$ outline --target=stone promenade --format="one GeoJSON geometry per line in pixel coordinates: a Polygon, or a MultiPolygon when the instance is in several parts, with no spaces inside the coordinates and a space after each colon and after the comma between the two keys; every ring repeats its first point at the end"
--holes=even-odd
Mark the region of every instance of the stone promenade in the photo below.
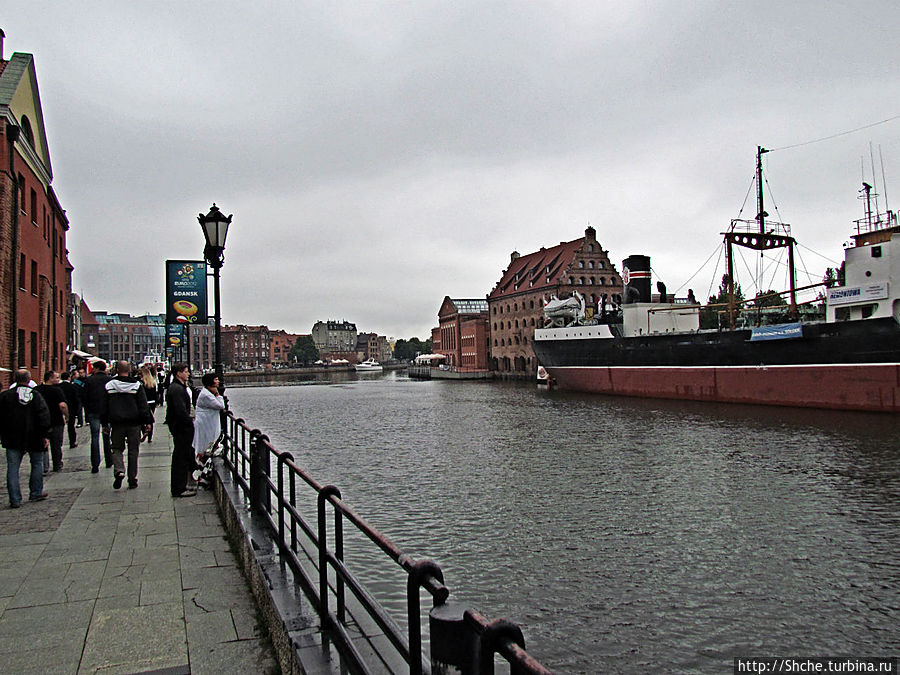
{"type": "Polygon", "coordinates": [[[141,444],[138,488],[113,490],[112,470],[102,467],[99,474],[90,473],[90,432],[86,426],[78,430],[78,447],[69,450],[65,442],[63,471],[45,477],[49,500],[29,503],[27,496],[29,466],[26,458],[20,474],[26,500],[18,510],[9,509],[4,479],[0,504],[0,672],[12,675],[22,673],[166,673],[279,673],[271,646],[261,633],[254,601],[226,539],[212,494],[201,490],[196,497],[172,499],[168,488],[172,440],[165,426],[157,422],[153,442],[141,444]]]}

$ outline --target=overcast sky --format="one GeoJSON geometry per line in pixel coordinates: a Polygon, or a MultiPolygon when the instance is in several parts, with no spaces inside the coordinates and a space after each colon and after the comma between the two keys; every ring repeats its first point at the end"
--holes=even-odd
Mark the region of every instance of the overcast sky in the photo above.
{"type": "Polygon", "coordinates": [[[707,297],[717,275],[715,253],[731,218],[757,215],[752,196],[741,211],[754,174],[756,146],[787,148],[766,155],[768,213],[790,224],[803,246],[799,256],[814,278],[842,259],[852,220],[863,215],[857,193],[873,149],[880,193],[882,160],[891,209],[900,207],[900,118],[900,6],[897,0],[780,1],[362,2],[48,2],[36,0],[4,6],[5,58],[15,51],[34,53],[57,193],[71,221],[68,241],[76,288],[94,310],[164,313],[164,260],[202,258],[203,238],[196,216],[214,201],[233,218],[222,276],[223,320],[307,333],[316,320],[347,319],[363,330],[403,338],[429,336],[443,297],[477,298],[489,293],[516,250],[523,254],[580,237],[590,223],[618,270],[627,255],[645,253],[669,290],[707,297]]]}

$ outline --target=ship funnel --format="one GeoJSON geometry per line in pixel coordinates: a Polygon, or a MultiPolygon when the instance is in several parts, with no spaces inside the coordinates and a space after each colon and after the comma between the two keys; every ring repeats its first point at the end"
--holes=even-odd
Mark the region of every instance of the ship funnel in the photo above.
{"type": "Polygon", "coordinates": [[[651,284],[650,257],[641,255],[631,255],[623,261],[623,272],[622,277],[625,284],[624,305],[638,302],[651,303],[651,284]]]}

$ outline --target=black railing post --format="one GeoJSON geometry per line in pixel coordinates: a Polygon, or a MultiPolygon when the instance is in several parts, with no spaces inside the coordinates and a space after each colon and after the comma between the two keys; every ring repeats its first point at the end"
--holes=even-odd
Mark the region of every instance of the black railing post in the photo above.
{"type": "MultiPolygon", "coordinates": [[[[422,656],[421,619],[419,593],[428,575],[436,578],[442,585],[444,582],[443,573],[438,565],[433,560],[425,559],[413,562],[409,556],[404,554],[398,562],[408,570],[407,587],[409,650],[410,657],[409,666],[411,675],[419,675],[423,672],[422,665],[422,656]]],[[[444,603],[446,599],[446,592],[440,597],[434,596],[434,607],[444,603]]]]}
{"type": "Polygon", "coordinates": [[[327,517],[326,508],[328,497],[333,496],[340,498],[341,494],[339,489],[332,485],[326,485],[318,492],[318,551],[320,600],[319,605],[320,620],[325,624],[328,619],[328,574],[327,551],[327,517]]]}
{"type": "MultiPolygon", "coordinates": [[[[489,623],[480,637],[480,649],[478,669],[478,675],[494,675],[494,654],[498,652],[504,643],[511,642],[524,650],[525,646],[523,633],[518,625],[505,619],[497,619],[489,623]]],[[[510,663],[510,674],[514,675],[523,672],[515,663],[510,663]]]]}
{"type": "Polygon", "coordinates": [[[262,462],[262,451],[259,445],[259,440],[262,435],[261,430],[255,429],[250,432],[250,479],[249,483],[250,493],[250,501],[251,509],[258,511],[263,511],[262,503],[264,488],[264,478],[262,462]]]}
{"type": "Polygon", "coordinates": [[[285,540],[284,521],[284,506],[285,502],[284,497],[284,470],[285,462],[289,459],[293,461],[293,455],[287,451],[278,456],[277,478],[278,490],[277,498],[278,508],[278,516],[279,546],[288,547],[285,540]]]}

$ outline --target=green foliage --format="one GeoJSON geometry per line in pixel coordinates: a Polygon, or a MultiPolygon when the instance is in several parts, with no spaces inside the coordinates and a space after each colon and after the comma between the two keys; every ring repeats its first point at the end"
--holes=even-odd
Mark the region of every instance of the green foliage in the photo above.
{"type": "Polygon", "coordinates": [[[319,352],[311,336],[300,336],[292,347],[289,354],[290,358],[303,365],[310,365],[319,359],[319,352]]]}
{"type": "Polygon", "coordinates": [[[423,342],[418,337],[414,337],[407,340],[401,339],[397,340],[394,346],[394,358],[400,360],[411,360],[420,354],[430,353],[433,347],[431,338],[423,342]]]}
{"type": "MultiPolygon", "coordinates": [[[[708,307],[701,310],[700,315],[700,327],[704,329],[715,328],[719,328],[719,312],[726,308],[720,306],[718,307],[708,307]]],[[[714,296],[709,297],[708,305],[723,305],[729,303],[729,295],[728,290],[729,282],[729,278],[726,273],[722,278],[717,294],[714,296]]],[[[744,300],[743,292],[739,284],[735,284],[735,303],[738,304],[744,300]]]]}
{"type": "Polygon", "coordinates": [[[786,304],[786,300],[774,290],[767,290],[757,294],[752,302],[752,306],[755,308],[774,307],[779,307],[786,304]]]}

